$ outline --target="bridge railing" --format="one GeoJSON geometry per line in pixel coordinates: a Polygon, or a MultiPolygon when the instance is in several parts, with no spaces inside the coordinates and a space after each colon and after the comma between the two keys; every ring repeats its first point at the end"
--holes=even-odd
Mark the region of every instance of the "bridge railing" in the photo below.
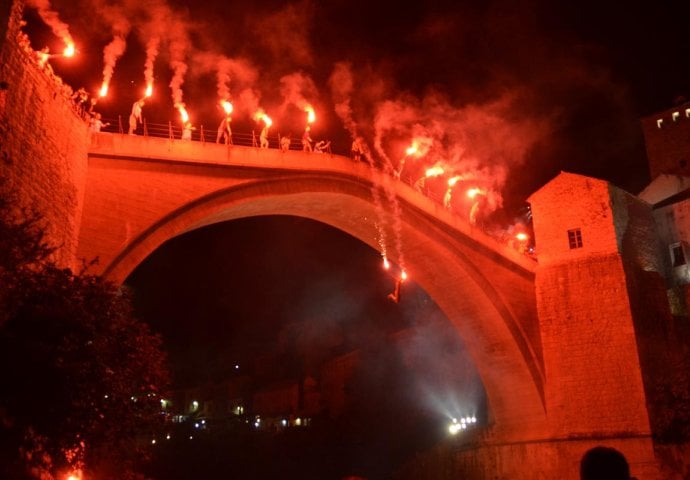
{"type": "MultiPolygon", "coordinates": [[[[181,139],[183,131],[178,124],[171,122],[167,124],[157,123],[150,123],[146,121],[139,124],[135,132],[138,135],[170,139],[181,139]]],[[[253,132],[249,133],[232,131],[231,139],[233,145],[253,147],[259,147],[259,132],[253,132]]],[[[128,133],[128,120],[120,116],[117,118],[106,118],[101,120],[107,125],[100,130],[103,132],[118,133],[123,134],[128,133]]],[[[218,130],[214,128],[209,129],[202,125],[192,130],[191,139],[193,141],[216,143],[218,130]]],[[[281,137],[277,135],[268,135],[269,148],[279,148],[281,137]]],[[[301,142],[291,140],[289,150],[302,150],[301,142]]],[[[223,138],[220,143],[224,143],[223,138]]]]}

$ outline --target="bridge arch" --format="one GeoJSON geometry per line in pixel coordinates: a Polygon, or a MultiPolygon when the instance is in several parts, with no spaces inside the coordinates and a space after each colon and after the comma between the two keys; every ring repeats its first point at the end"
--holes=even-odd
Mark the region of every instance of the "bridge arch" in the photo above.
{"type": "MultiPolygon", "coordinates": [[[[497,244],[402,183],[386,179],[400,204],[400,235],[403,241],[406,267],[414,280],[433,298],[461,336],[480,374],[487,394],[493,434],[500,440],[524,439],[526,429],[536,436],[540,425],[545,425],[544,382],[534,292],[534,268],[528,260],[497,244]]],[[[142,193],[142,186],[132,181],[131,172],[154,169],[161,175],[160,160],[104,157],[92,155],[79,245],[101,245],[91,249],[79,249],[83,257],[92,259],[95,253],[105,260],[100,266],[104,275],[115,282],[122,282],[136,266],[168,239],[207,225],[247,217],[267,215],[290,215],[312,219],[339,229],[377,249],[376,228],[377,210],[372,198],[372,185],[371,172],[363,165],[354,165],[347,159],[335,158],[336,168],[321,167],[320,171],[260,167],[241,170],[234,180],[208,186],[207,170],[198,173],[206,187],[183,195],[174,209],[167,205],[157,209],[155,195],[142,208],[146,220],[137,222],[142,227],[131,227],[127,217],[116,213],[104,220],[104,212],[130,187],[142,193]],[[117,238],[123,230],[127,235],[117,238]]],[[[394,246],[387,255],[394,262],[399,262],[394,246]]],[[[388,221],[387,238],[395,238],[388,221]]],[[[175,167],[193,169],[193,165],[175,167]]],[[[222,177],[228,172],[216,173],[222,177]]]]}

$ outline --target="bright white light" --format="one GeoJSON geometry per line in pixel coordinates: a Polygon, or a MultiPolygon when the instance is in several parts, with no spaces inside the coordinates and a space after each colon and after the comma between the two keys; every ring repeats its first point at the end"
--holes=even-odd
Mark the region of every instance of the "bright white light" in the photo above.
{"type": "Polygon", "coordinates": [[[204,419],[203,421],[202,419],[201,424],[205,424],[206,423],[204,419]]]}
{"type": "Polygon", "coordinates": [[[194,411],[198,409],[199,405],[198,401],[194,400],[193,402],[192,400],[192,410],[194,411]]]}
{"type": "Polygon", "coordinates": [[[195,423],[194,426],[195,428],[199,428],[200,424],[199,426],[199,423],[195,423]]]}
{"type": "Polygon", "coordinates": [[[193,438],[193,436],[190,435],[189,438],[191,441],[193,438]]]}
{"type": "Polygon", "coordinates": [[[154,439],[152,439],[151,443],[154,444],[156,444],[156,440],[154,439]]]}
{"type": "Polygon", "coordinates": [[[167,436],[166,434],[166,438],[168,441],[171,437],[169,433],[167,436]]]}
{"type": "Polygon", "coordinates": [[[234,368],[237,369],[239,369],[239,365],[237,364],[235,364],[234,368]]]}

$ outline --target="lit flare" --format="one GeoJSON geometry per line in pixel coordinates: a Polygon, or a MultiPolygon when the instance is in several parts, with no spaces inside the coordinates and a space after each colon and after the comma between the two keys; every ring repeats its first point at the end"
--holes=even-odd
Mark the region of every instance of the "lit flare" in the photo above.
{"type": "Polygon", "coordinates": [[[66,57],[72,57],[76,54],[76,49],[74,43],[67,43],[67,44],[62,54],[66,57]]]}
{"type": "Polygon", "coordinates": [[[145,97],[151,97],[153,93],[153,86],[152,84],[148,84],[146,88],[145,95],[145,97]]]}
{"type": "Polygon", "coordinates": [[[387,258],[384,255],[383,260],[383,266],[385,270],[388,270],[390,268],[390,264],[387,258]]]}
{"type": "Polygon", "coordinates": [[[523,232],[520,232],[516,234],[515,237],[518,241],[523,242],[527,241],[529,239],[529,235],[523,232]]]}
{"type": "Polygon", "coordinates": [[[444,173],[444,169],[443,168],[439,166],[435,166],[430,168],[426,170],[425,175],[427,178],[439,176],[443,174],[444,173]]]}
{"type": "Polygon", "coordinates": [[[99,96],[101,97],[105,97],[107,96],[109,87],[107,83],[103,83],[99,92],[99,96]]]}
{"type": "Polygon", "coordinates": [[[485,193],[482,189],[478,188],[474,187],[476,188],[471,188],[467,190],[467,196],[472,199],[473,199],[478,195],[485,195],[485,193]]]}
{"type": "Polygon", "coordinates": [[[408,156],[416,154],[418,152],[419,146],[417,141],[413,141],[413,142],[410,147],[409,146],[406,150],[406,155],[408,155],[408,156]]]}
{"type": "Polygon", "coordinates": [[[221,104],[226,114],[229,115],[233,112],[233,107],[232,103],[226,100],[225,100],[221,102],[221,104]]]}
{"type": "Polygon", "coordinates": [[[458,176],[454,176],[448,180],[448,186],[450,187],[454,187],[456,184],[462,177],[458,176]]]}
{"type": "Polygon", "coordinates": [[[312,106],[308,104],[305,108],[305,112],[307,113],[307,123],[310,124],[314,123],[316,119],[315,112],[312,106]]]}
{"type": "Polygon", "coordinates": [[[176,107],[180,113],[182,121],[186,124],[189,120],[189,115],[183,103],[177,103],[176,107]]]}

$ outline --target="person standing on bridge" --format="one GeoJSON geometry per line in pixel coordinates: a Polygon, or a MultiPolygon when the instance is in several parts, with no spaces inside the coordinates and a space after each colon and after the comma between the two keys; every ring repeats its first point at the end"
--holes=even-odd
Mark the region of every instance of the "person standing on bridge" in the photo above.
{"type": "Polygon", "coordinates": [[[269,148],[268,134],[270,126],[270,122],[264,122],[264,126],[260,134],[260,148],[265,149],[269,148]]]}
{"type": "Polygon", "coordinates": [[[191,141],[192,139],[192,131],[196,129],[192,124],[192,123],[188,121],[184,125],[181,138],[183,140],[191,141]]]}
{"type": "Polygon", "coordinates": [[[302,137],[302,141],[303,151],[308,152],[312,152],[312,143],[313,141],[310,136],[310,128],[311,127],[307,126],[302,137]]]}
{"type": "Polygon", "coordinates": [[[142,122],[142,109],[145,105],[144,99],[140,99],[133,104],[131,112],[129,119],[129,129],[128,133],[131,135],[134,135],[138,124],[142,122]]]}
{"type": "Polygon", "coordinates": [[[101,119],[101,114],[99,113],[95,113],[90,122],[90,131],[94,133],[96,133],[100,132],[102,128],[109,126],[109,123],[104,123],[101,119]]]}
{"type": "Polygon", "coordinates": [[[291,138],[289,134],[288,136],[282,136],[280,140],[280,145],[281,151],[285,152],[289,151],[291,142],[291,138]]]}
{"type": "Polygon", "coordinates": [[[226,115],[226,116],[221,122],[218,129],[217,139],[216,143],[219,144],[221,141],[221,137],[226,145],[233,145],[232,138],[231,126],[232,118],[230,115],[226,115]]]}
{"type": "Polygon", "coordinates": [[[355,161],[361,161],[364,153],[363,141],[362,137],[356,136],[352,143],[351,150],[352,156],[355,161]]]}

